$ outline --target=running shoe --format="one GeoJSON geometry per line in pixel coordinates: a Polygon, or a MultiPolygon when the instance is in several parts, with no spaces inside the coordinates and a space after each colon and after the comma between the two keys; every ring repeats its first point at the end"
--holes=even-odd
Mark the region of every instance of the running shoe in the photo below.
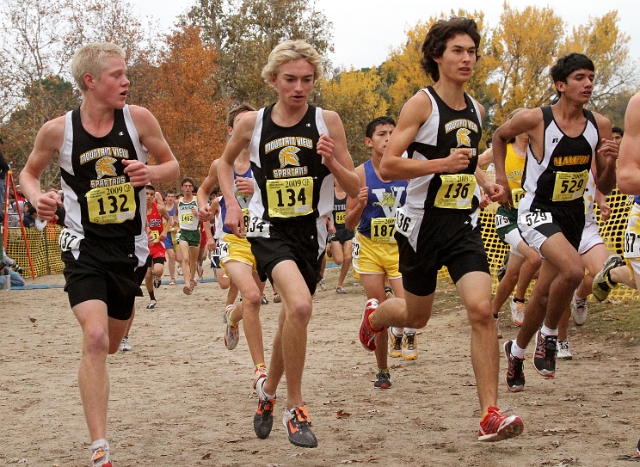
{"type": "Polygon", "coordinates": [[[154,276],[153,283],[154,288],[159,288],[161,285],[161,278],[158,278],[154,276]]]}
{"type": "Polygon", "coordinates": [[[512,319],[512,323],[519,328],[523,323],[525,310],[525,301],[517,301],[514,299],[510,299],[510,307],[512,319]]]}
{"type": "Polygon", "coordinates": [[[397,336],[392,332],[391,328],[388,328],[389,340],[389,356],[393,358],[398,358],[402,356],[402,346],[403,336],[397,336]]]}
{"type": "Polygon", "coordinates": [[[478,433],[478,441],[493,442],[499,441],[517,436],[521,434],[523,430],[523,423],[519,416],[513,415],[508,417],[501,413],[497,407],[489,407],[487,413],[480,422],[480,427],[478,433]]]}
{"type": "Polygon", "coordinates": [[[187,295],[191,295],[192,293],[192,288],[186,285],[183,288],[183,293],[187,295]]]}
{"type": "Polygon", "coordinates": [[[377,373],[375,382],[374,383],[374,388],[379,389],[389,389],[392,385],[392,384],[390,380],[390,372],[381,371],[377,373]]]}
{"type": "Polygon", "coordinates": [[[383,330],[381,329],[377,331],[372,328],[368,318],[376,309],[378,305],[378,301],[375,299],[369,299],[366,303],[360,327],[359,334],[360,341],[364,348],[370,351],[375,351],[377,345],[376,343],[378,334],[383,330]]]}
{"type": "Polygon", "coordinates": [[[586,322],[588,315],[588,307],[587,298],[579,299],[574,291],[572,300],[572,304],[573,320],[577,326],[582,326],[586,322]]]}
{"type": "Polygon", "coordinates": [[[494,315],[494,323],[495,325],[497,338],[500,339],[503,337],[502,333],[500,329],[499,322],[499,317],[496,315],[494,315]]]}
{"type": "Polygon", "coordinates": [[[257,436],[261,439],[266,439],[269,435],[272,429],[273,423],[273,412],[276,401],[276,397],[270,398],[264,393],[264,385],[266,381],[266,378],[260,378],[257,382],[256,389],[259,400],[258,408],[254,416],[254,430],[257,436]]]}
{"type": "Polygon", "coordinates": [[[416,360],[418,357],[418,349],[416,339],[416,333],[405,333],[403,339],[402,354],[405,360],[416,360]]]}
{"type": "Polygon", "coordinates": [[[263,364],[257,365],[254,371],[254,377],[253,388],[256,389],[257,384],[260,379],[263,379],[267,377],[268,372],[267,371],[267,367],[263,364]]]}
{"type": "Polygon", "coordinates": [[[266,294],[262,294],[261,301],[261,305],[265,305],[269,304],[269,302],[265,295],[266,294]]]}
{"type": "Polygon", "coordinates": [[[341,286],[337,286],[336,289],[336,293],[339,294],[347,294],[347,291],[341,286]]]}
{"type": "Polygon", "coordinates": [[[170,280],[168,285],[173,286],[177,285],[176,284],[176,282],[175,278],[172,277],[170,280]]]}
{"type": "Polygon", "coordinates": [[[274,292],[273,301],[275,303],[281,303],[281,298],[277,292],[274,292]]]}
{"type": "Polygon", "coordinates": [[[385,285],[385,294],[386,298],[390,298],[393,294],[393,290],[392,289],[389,285],[385,285]]]}
{"type": "Polygon", "coordinates": [[[327,290],[327,286],[325,280],[322,278],[321,278],[318,283],[318,284],[323,292],[327,290]]]}
{"type": "Polygon", "coordinates": [[[149,304],[146,307],[146,309],[154,309],[157,303],[156,300],[150,300],[149,304]]]}
{"type": "Polygon", "coordinates": [[[132,350],[132,346],[129,341],[128,338],[129,337],[123,337],[123,338],[119,347],[119,349],[123,352],[127,352],[132,350]]]}
{"type": "Polygon", "coordinates": [[[592,286],[592,290],[593,294],[599,301],[603,301],[607,298],[610,291],[616,284],[611,281],[609,272],[615,268],[623,265],[623,259],[618,255],[610,255],[604,263],[602,270],[598,272],[593,281],[592,286]]]}
{"type": "Polygon", "coordinates": [[[639,439],[637,446],[637,450],[636,452],[637,456],[640,456],[640,441],[639,439]]]}
{"type": "Polygon", "coordinates": [[[239,326],[236,324],[232,324],[233,322],[231,318],[231,315],[236,306],[233,305],[228,305],[225,310],[225,313],[223,317],[223,321],[225,325],[224,344],[228,350],[233,350],[237,346],[239,339],[239,326]]]}
{"type": "Polygon", "coordinates": [[[572,360],[572,355],[568,339],[563,340],[557,340],[557,348],[556,359],[568,360],[572,360]]]}
{"type": "Polygon", "coordinates": [[[300,447],[311,448],[317,447],[317,441],[316,437],[310,428],[310,423],[308,413],[306,407],[302,406],[289,410],[285,410],[283,420],[283,424],[287,430],[289,441],[293,444],[300,447]]]}
{"type": "Polygon", "coordinates": [[[540,330],[538,330],[535,337],[536,341],[536,347],[533,358],[533,365],[537,372],[543,377],[552,378],[555,374],[556,358],[557,340],[557,336],[543,336],[540,330]]]}
{"type": "Polygon", "coordinates": [[[105,441],[104,443],[100,443],[96,446],[92,445],[90,449],[91,455],[91,467],[112,467],[112,464],[110,460],[110,451],[109,444],[105,441]]]}
{"type": "Polygon", "coordinates": [[[524,360],[513,356],[511,352],[513,341],[509,340],[504,343],[503,347],[508,366],[507,372],[504,380],[507,387],[511,392],[519,392],[523,390],[525,383],[525,378],[523,370],[523,364],[524,360]]]}

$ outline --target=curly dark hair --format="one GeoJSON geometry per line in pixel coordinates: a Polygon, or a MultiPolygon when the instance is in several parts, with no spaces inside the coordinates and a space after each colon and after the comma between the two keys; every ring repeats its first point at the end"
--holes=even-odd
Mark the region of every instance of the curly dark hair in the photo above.
{"type": "Polygon", "coordinates": [[[422,48],[422,58],[420,64],[425,73],[430,76],[436,83],[439,79],[439,74],[438,65],[434,59],[442,57],[448,41],[452,38],[458,35],[465,34],[470,36],[474,42],[476,47],[476,59],[481,58],[478,53],[481,37],[475,21],[471,19],[458,17],[453,17],[448,20],[439,20],[430,28],[424,41],[422,48]]]}

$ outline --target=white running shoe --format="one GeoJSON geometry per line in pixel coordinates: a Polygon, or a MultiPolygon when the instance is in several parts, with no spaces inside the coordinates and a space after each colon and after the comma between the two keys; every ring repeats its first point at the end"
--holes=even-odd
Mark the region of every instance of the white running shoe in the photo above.
{"type": "Polygon", "coordinates": [[[510,308],[512,317],[512,321],[515,326],[521,326],[524,320],[525,306],[525,302],[515,301],[510,298],[510,308]]]}
{"type": "Polygon", "coordinates": [[[128,337],[123,337],[123,338],[119,347],[119,349],[123,352],[127,352],[132,350],[132,346],[129,342],[128,337]]]}
{"type": "Polygon", "coordinates": [[[576,293],[574,291],[572,302],[573,320],[577,326],[582,326],[586,322],[588,315],[588,304],[586,298],[581,299],[577,297],[576,293]]]}
{"type": "Polygon", "coordinates": [[[557,359],[570,360],[572,359],[572,355],[568,339],[563,340],[558,340],[557,345],[557,350],[556,357],[557,359]]]}
{"type": "Polygon", "coordinates": [[[110,458],[110,450],[109,443],[104,439],[102,440],[98,440],[93,443],[90,448],[91,458],[91,467],[113,467],[110,458]]]}

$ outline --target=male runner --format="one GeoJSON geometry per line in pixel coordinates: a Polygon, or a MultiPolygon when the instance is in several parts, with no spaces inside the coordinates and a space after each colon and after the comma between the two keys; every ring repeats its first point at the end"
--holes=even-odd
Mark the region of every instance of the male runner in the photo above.
{"type": "Polygon", "coordinates": [[[198,206],[197,201],[193,194],[195,187],[195,183],[193,179],[189,177],[185,177],[181,182],[181,187],[183,194],[183,198],[179,199],[174,221],[179,224],[180,230],[177,235],[182,255],[182,268],[185,284],[182,291],[189,296],[192,292],[197,284],[195,277],[197,270],[197,260],[200,250],[201,239],[200,224],[197,212],[198,206]]]}

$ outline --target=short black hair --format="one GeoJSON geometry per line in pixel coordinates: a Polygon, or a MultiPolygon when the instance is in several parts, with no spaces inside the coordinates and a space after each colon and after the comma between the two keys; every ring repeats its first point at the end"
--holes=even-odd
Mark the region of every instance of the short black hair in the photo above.
{"type": "Polygon", "coordinates": [[[365,135],[367,138],[371,138],[377,127],[381,125],[387,125],[389,124],[395,126],[395,122],[393,118],[389,116],[379,116],[374,119],[367,125],[365,135]]]}
{"type": "Polygon", "coordinates": [[[150,189],[154,191],[155,192],[156,190],[154,186],[150,184],[146,184],[148,185],[145,185],[145,189],[150,189]]]}
{"type": "Polygon", "coordinates": [[[621,135],[622,136],[624,136],[624,131],[621,127],[617,127],[617,126],[612,128],[612,133],[617,133],[621,135]]]}
{"type": "MultiPolygon", "coordinates": [[[[550,73],[553,83],[562,82],[566,83],[569,75],[577,70],[584,69],[594,72],[595,70],[594,64],[590,58],[583,54],[573,52],[575,53],[570,53],[559,58],[555,65],[551,68],[550,73]]],[[[558,97],[560,97],[560,92],[556,89],[558,97]]]]}

